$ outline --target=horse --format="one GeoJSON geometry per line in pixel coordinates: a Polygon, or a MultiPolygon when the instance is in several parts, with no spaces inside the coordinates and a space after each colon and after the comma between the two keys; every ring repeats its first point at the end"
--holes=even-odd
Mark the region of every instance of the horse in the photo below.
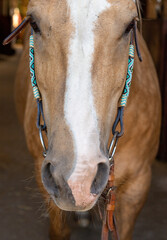
{"type": "MultiPolygon", "coordinates": [[[[38,0],[30,0],[27,13],[34,33],[35,65],[36,77],[42,98],[44,115],[47,128],[47,139],[44,135],[44,140],[48,142],[46,158],[41,155],[42,149],[35,123],[37,111],[31,87],[28,61],[28,38],[30,34],[29,26],[15,84],[15,100],[19,118],[24,127],[25,134],[28,148],[35,160],[36,177],[40,188],[48,205],[51,225],[50,232],[50,239],[57,239],[62,240],[70,238],[71,230],[66,221],[62,222],[61,217],[62,212],[84,212],[96,207],[108,181],[109,170],[108,149],[109,142],[112,137],[112,127],[117,115],[117,111],[125,84],[128,62],[128,55],[131,32],[139,13],[138,1],[132,0],[53,0],[48,1],[38,0]]],[[[143,60],[141,63],[135,53],[134,70],[130,94],[124,114],[124,135],[119,141],[115,155],[115,172],[116,202],[115,217],[117,222],[119,235],[121,240],[128,240],[132,239],[133,228],[137,217],[146,199],[151,179],[151,166],[156,156],[158,150],[161,120],[161,99],[157,76],[153,62],[142,35],[137,32],[138,38],[143,60]]]]}

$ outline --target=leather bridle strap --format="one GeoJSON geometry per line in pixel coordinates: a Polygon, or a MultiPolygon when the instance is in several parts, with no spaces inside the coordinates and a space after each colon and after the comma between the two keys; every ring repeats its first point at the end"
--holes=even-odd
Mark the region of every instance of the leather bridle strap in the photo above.
{"type": "Polygon", "coordinates": [[[119,238],[116,226],[116,221],[114,215],[115,205],[116,197],[114,183],[114,159],[113,161],[110,170],[110,171],[107,188],[108,189],[106,201],[107,201],[106,206],[106,210],[103,221],[102,231],[101,240],[108,240],[109,236],[109,232],[111,232],[115,240],[119,240],[119,238]]]}
{"type": "Polygon", "coordinates": [[[12,30],[12,33],[6,38],[5,39],[3,42],[3,45],[5,45],[9,44],[12,40],[16,38],[21,31],[27,26],[30,21],[30,16],[27,16],[22,22],[16,29],[15,28],[13,32],[12,30]]]}

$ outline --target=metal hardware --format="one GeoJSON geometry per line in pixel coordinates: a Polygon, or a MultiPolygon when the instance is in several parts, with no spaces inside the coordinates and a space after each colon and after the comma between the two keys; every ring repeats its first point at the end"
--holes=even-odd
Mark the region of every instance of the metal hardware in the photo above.
{"type": "Polygon", "coordinates": [[[108,153],[109,151],[109,158],[110,168],[112,166],[114,157],[116,151],[118,140],[118,136],[119,132],[115,132],[114,136],[113,136],[109,149],[108,153]]]}
{"type": "Polygon", "coordinates": [[[39,130],[39,134],[41,143],[44,150],[43,155],[44,158],[46,158],[47,151],[44,141],[42,133],[43,132],[47,133],[47,130],[44,116],[43,109],[42,101],[41,99],[37,99],[37,107],[38,111],[37,116],[37,127],[39,130]],[[41,118],[43,119],[43,123],[45,124],[41,124],[41,118]]]}
{"type": "Polygon", "coordinates": [[[39,135],[42,146],[44,150],[43,155],[44,159],[46,157],[47,151],[44,141],[42,132],[45,131],[46,134],[46,131],[44,130],[42,124],[39,128],[39,135]]]}
{"type": "Polygon", "coordinates": [[[106,197],[110,197],[109,196],[112,192],[113,191],[117,189],[115,188],[117,187],[113,186],[111,187],[110,187],[107,193],[106,197]]]}

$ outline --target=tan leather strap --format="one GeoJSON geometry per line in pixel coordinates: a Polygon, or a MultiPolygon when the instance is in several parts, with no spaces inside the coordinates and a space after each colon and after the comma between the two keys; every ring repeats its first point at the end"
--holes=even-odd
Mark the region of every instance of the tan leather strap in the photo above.
{"type": "Polygon", "coordinates": [[[17,36],[27,25],[30,21],[30,16],[27,16],[17,28],[15,29],[14,30],[10,35],[6,38],[5,39],[3,42],[3,45],[6,45],[10,43],[13,39],[17,37],[17,36]]]}
{"type": "Polygon", "coordinates": [[[108,240],[109,234],[109,230],[107,224],[106,226],[106,222],[103,222],[102,231],[101,240],[108,240]]]}
{"type": "Polygon", "coordinates": [[[112,234],[114,238],[114,240],[119,240],[118,233],[117,234],[116,224],[114,216],[115,205],[116,197],[114,185],[114,161],[111,167],[109,176],[108,185],[107,184],[108,191],[106,199],[107,202],[105,215],[103,223],[102,230],[101,240],[108,240],[109,236],[109,232],[112,232],[112,234]]]}

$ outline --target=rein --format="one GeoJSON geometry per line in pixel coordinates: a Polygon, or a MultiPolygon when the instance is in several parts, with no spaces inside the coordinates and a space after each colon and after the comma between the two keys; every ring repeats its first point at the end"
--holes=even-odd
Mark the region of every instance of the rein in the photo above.
{"type": "MultiPolygon", "coordinates": [[[[136,50],[139,60],[142,61],[142,59],[139,48],[137,37],[137,25],[136,21],[132,30],[131,29],[131,34],[129,50],[128,67],[125,85],[120,101],[120,105],[119,105],[116,119],[113,125],[112,130],[113,137],[109,146],[108,152],[108,156],[109,160],[110,170],[108,182],[106,189],[107,189],[106,202],[106,206],[103,218],[103,224],[102,231],[101,240],[108,240],[109,232],[111,232],[115,240],[119,240],[119,236],[117,230],[116,224],[116,220],[114,215],[116,196],[116,188],[114,185],[114,157],[116,150],[119,138],[124,134],[124,126],[123,121],[124,109],[126,106],[130,91],[131,84],[133,72],[134,62],[134,40],[135,42],[136,50]],[[120,131],[115,130],[120,123],[120,131]]],[[[35,68],[34,45],[34,41],[33,30],[31,30],[31,34],[29,44],[30,73],[31,79],[31,83],[33,91],[34,97],[37,102],[37,107],[38,111],[37,116],[37,127],[39,130],[39,135],[40,139],[43,149],[43,157],[45,158],[47,153],[47,149],[43,137],[43,131],[47,136],[47,129],[44,116],[43,109],[42,99],[37,83],[35,72],[35,68]]],[[[3,45],[10,43],[27,25],[30,21],[30,17],[26,17],[24,21],[3,41],[3,45]]]]}

